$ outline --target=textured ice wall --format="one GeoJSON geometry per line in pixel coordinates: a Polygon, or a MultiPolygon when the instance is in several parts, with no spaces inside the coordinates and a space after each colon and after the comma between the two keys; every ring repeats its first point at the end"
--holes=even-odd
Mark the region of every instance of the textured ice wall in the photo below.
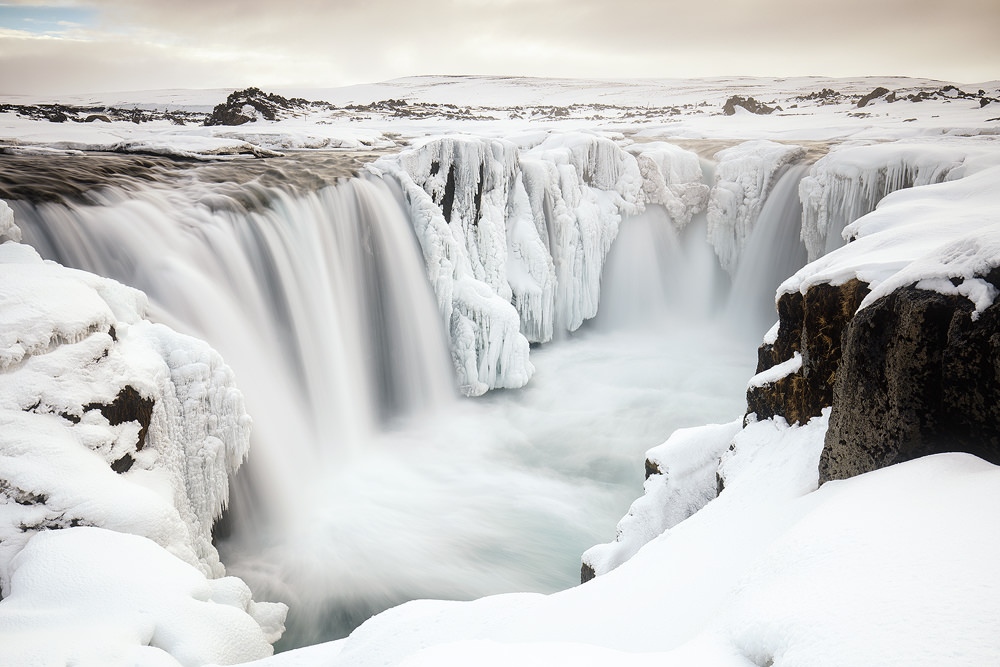
{"type": "Polygon", "coordinates": [[[842,232],[847,225],[875,209],[878,202],[888,194],[900,189],[943,181],[971,155],[981,152],[983,147],[961,141],[910,141],[881,144],[841,144],[815,163],[800,184],[800,197],[803,209],[802,224],[802,238],[807,248],[810,262],[843,245],[842,232]]]}
{"type": "MultiPolygon", "coordinates": [[[[145,294],[110,280],[43,261],[31,247],[8,241],[0,245],[0,594],[14,602],[0,604],[1,625],[58,631],[59,618],[36,613],[32,606],[37,592],[95,555],[72,549],[56,554],[41,546],[21,557],[37,536],[53,530],[92,527],[147,539],[187,565],[193,576],[215,578],[225,575],[211,537],[212,526],[228,499],[229,477],[247,456],[250,422],[229,368],[209,345],[143,319],[147,304],[145,294]],[[15,576],[44,561],[46,576],[15,576]]],[[[260,657],[280,634],[285,606],[251,603],[248,590],[224,605],[246,615],[256,629],[260,657]]],[[[145,626],[152,621],[139,615],[107,620],[109,624],[145,626]]],[[[120,571],[119,553],[103,554],[110,574],[120,571]]],[[[45,654],[45,660],[70,660],[79,655],[67,643],[67,654],[45,654]]],[[[86,543],[98,552],[114,540],[98,536],[86,543]]],[[[217,648],[227,643],[225,625],[208,642],[217,648]]],[[[25,660],[45,648],[26,644],[25,660]]],[[[46,545],[78,543],[74,540],[44,541],[46,545]]],[[[224,648],[204,655],[224,659],[224,648]]],[[[80,608],[73,613],[89,615],[92,610],[80,608]]]]}
{"type": "Polygon", "coordinates": [[[438,138],[400,154],[378,160],[371,170],[399,181],[424,256],[427,272],[449,331],[453,359],[463,393],[477,396],[492,388],[524,386],[534,372],[528,357],[528,342],[549,342],[559,331],[574,331],[597,313],[603,264],[623,218],[640,213],[647,204],[664,205],[679,228],[706,204],[707,189],[701,182],[701,166],[695,154],[666,144],[640,145],[626,151],[610,139],[588,134],[554,134],[525,149],[510,141],[462,136],[438,138]]]}
{"type": "Polygon", "coordinates": [[[717,162],[715,183],[710,195],[708,205],[708,240],[715,249],[722,267],[732,275],[735,273],[741,253],[756,223],[768,195],[786,166],[803,158],[806,152],[803,147],[781,144],[766,140],[747,141],[718,152],[715,156],[717,162]]]}

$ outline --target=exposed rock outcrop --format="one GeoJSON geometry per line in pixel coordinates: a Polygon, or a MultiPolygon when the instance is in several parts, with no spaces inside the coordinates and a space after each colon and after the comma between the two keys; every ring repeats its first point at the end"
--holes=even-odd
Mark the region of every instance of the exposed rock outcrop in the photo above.
{"type": "MultiPolygon", "coordinates": [[[[1000,303],[990,306],[973,319],[974,304],[964,296],[939,294],[912,286],[897,290],[861,310],[849,324],[844,335],[844,355],[833,393],[833,411],[820,464],[820,480],[840,479],[926,455],[952,451],[967,451],[994,463],[1000,463],[1000,303]]],[[[1000,270],[995,269],[986,279],[996,287],[1000,285],[1000,270]]]]}
{"type": "Polygon", "coordinates": [[[747,391],[748,413],[756,413],[759,420],[781,415],[790,423],[805,423],[833,403],[833,387],[841,357],[842,334],[869,290],[864,282],[854,279],[838,286],[824,283],[811,287],[804,296],[798,292],[783,294],[778,302],[779,328],[777,337],[771,345],[766,343],[759,348],[757,374],[762,373],[790,359],[798,352],[803,360],[799,370],[767,383],[751,384],[747,391]]]}
{"type": "Polygon", "coordinates": [[[776,110],[780,110],[780,107],[772,107],[758,101],[752,97],[746,97],[735,95],[727,99],[723,107],[723,113],[726,115],[735,115],[737,106],[751,113],[759,115],[765,115],[773,113],[776,110]]]}
{"type": "Polygon", "coordinates": [[[243,90],[235,91],[228,96],[226,102],[215,107],[212,113],[205,121],[205,126],[213,126],[217,125],[234,126],[243,124],[261,118],[265,120],[276,120],[282,113],[304,108],[314,104],[302,98],[285,98],[279,95],[271,93],[265,93],[258,88],[252,87],[243,90]]]}
{"type": "Polygon", "coordinates": [[[857,103],[857,108],[862,108],[877,99],[884,98],[889,102],[894,102],[896,98],[895,94],[883,87],[876,87],[875,89],[861,98],[857,103]]]}

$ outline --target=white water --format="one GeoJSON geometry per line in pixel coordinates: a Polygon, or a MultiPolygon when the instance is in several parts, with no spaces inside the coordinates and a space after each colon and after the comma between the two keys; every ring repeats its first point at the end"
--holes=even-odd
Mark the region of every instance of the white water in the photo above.
{"type": "Polygon", "coordinates": [[[679,427],[732,420],[743,413],[745,380],[752,374],[758,336],[724,325],[713,311],[725,280],[704,240],[704,220],[694,221],[679,238],[660,208],[623,222],[621,238],[611,250],[599,322],[568,338],[531,352],[537,371],[528,387],[464,401],[454,397],[442,330],[411,234],[394,199],[382,185],[359,180],[301,196],[248,183],[233,189],[175,177],[171,183],[138,185],[130,192],[106,191],[96,205],[15,205],[26,239],[46,256],[136,285],[152,296],[156,318],[210,341],[234,368],[256,426],[250,463],[240,475],[230,535],[218,545],[228,571],[249,581],[257,599],[281,599],[292,606],[284,647],[341,636],[372,613],[414,597],[465,598],[513,590],[554,591],[577,583],[582,551],[613,538],[615,524],[641,490],[644,452],[679,427]]]}
{"type": "Polygon", "coordinates": [[[757,224],[749,236],[733,279],[733,286],[728,299],[727,309],[734,326],[745,328],[759,339],[777,320],[775,309],[775,292],[780,283],[807,263],[807,251],[801,239],[802,209],[798,195],[800,181],[810,168],[808,164],[798,164],[788,168],[778,180],[763,206],[757,224]]]}

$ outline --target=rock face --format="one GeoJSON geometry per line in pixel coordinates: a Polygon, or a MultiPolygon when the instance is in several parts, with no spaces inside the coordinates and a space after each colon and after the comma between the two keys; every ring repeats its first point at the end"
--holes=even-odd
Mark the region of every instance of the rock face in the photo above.
{"type": "MultiPolygon", "coordinates": [[[[912,286],[897,290],[861,310],[850,323],[844,336],[844,355],[833,392],[833,410],[820,465],[820,481],[844,478],[926,455],[954,450],[972,453],[994,463],[1000,463],[1000,303],[989,307],[973,319],[973,303],[963,296],[939,294],[912,286]]],[[[994,269],[986,279],[996,287],[1000,284],[1000,270],[994,269]]]]}
{"type": "Polygon", "coordinates": [[[761,386],[751,385],[747,393],[748,413],[756,413],[760,420],[782,415],[790,424],[797,422],[804,424],[812,417],[820,416],[822,409],[832,404],[834,382],[841,359],[842,336],[855,312],[869,290],[864,282],[854,279],[842,285],[818,284],[809,289],[805,295],[798,292],[784,294],[778,301],[779,325],[778,335],[773,344],[765,344],[759,347],[757,373],[761,373],[791,358],[797,352],[802,356],[802,364],[798,371],[761,386]]]}

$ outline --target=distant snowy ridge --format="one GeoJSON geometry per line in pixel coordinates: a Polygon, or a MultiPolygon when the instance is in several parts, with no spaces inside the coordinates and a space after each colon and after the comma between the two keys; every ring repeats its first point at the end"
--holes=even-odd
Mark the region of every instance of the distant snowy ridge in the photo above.
{"type": "Polygon", "coordinates": [[[679,228],[705,206],[708,190],[701,182],[701,168],[696,154],[663,144],[638,145],[627,151],[609,139],[589,134],[551,134],[536,144],[520,148],[512,141],[459,136],[434,139],[398,155],[378,159],[371,170],[399,181],[449,335],[460,387],[468,395],[479,395],[492,388],[524,386],[534,372],[528,357],[528,342],[548,342],[558,331],[573,331],[598,312],[603,263],[624,217],[640,213],[649,204],[664,205],[679,228]]]}
{"type": "MultiPolygon", "coordinates": [[[[117,282],[43,261],[32,248],[10,241],[0,244],[0,598],[0,636],[6,659],[18,664],[73,662],[101,650],[115,657],[134,650],[167,651],[183,663],[244,660],[265,656],[282,631],[285,606],[253,602],[244,583],[225,575],[210,534],[229,497],[229,477],[247,456],[250,422],[230,370],[207,344],[145,320],[146,296],[117,282]],[[58,642],[33,642],[34,633],[65,629],[58,642]],[[174,574],[151,576],[143,564],[158,560],[174,574]],[[84,632],[72,630],[84,618],[84,632]]],[[[0,230],[8,239],[16,235],[5,204],[0,209],[0,230]]]]}

